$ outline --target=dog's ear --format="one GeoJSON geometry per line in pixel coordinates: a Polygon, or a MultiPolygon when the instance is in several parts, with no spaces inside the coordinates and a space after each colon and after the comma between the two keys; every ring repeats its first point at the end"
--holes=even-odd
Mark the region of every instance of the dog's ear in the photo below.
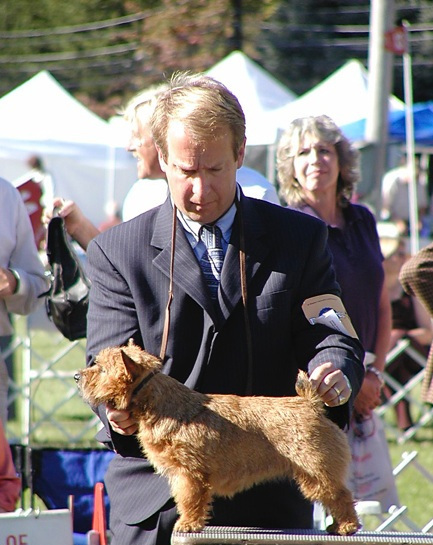
{"type": "Polygon", "coordinates": [[[135,361],[122,349],[120,351],[121,353],[123,362],[125,366],[126,370],[133,380],[139,375],[139,367],[135,361]]]}

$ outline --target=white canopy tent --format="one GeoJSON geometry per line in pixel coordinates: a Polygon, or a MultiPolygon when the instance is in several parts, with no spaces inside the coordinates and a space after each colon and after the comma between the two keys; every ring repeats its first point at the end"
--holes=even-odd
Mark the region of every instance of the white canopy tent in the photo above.
{"type": "Polygon", "coordinates": [[[297,99],[295,94],[241,51],[234,51],[216,64],[205,73],[226,85],[237,97],[244,111],[246,119],[247,146],[269,145],[274,144],[277,137],[278,123],[269,117],[269,113],[288,104],[297,99]]]}
{"type": "Polygon", "coordinates": [[[104,204],[109,200],[115,200],[121,204],[126,193],[136,178],[136,166],[134,158],[123,148],[118,147],[108,124],[89,110],[65,90],[49,72],[42,71],[0,99],[0,176],[12,181],[25,175],[28,170],[26,160],[31,155],[39,155],[54,180],[56,194],[76,201],[88,217],[98,225],[104,218],[104,204]]]}
{"type": "MultiPolygon", "coordinates": [[[[342,126],[365,118],[368,110],[368,72],[360,61],[354,59],[349,61],[313,88],[289,104],[271,112],[272,123],[277,123],[280,129],[284,130],[292,120],[301,117],[313,115],[313,116],[325,114],[332,118],[338,126],[342,126]]],[[[404,110],[404,103],[392,95],[389,101],[390,111],[404,110]]]]}

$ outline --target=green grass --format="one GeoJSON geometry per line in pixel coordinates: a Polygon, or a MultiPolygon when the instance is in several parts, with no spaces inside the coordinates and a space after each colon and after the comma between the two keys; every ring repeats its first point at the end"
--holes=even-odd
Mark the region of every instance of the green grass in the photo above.
{"type": "MultiPolygon", "coordinates": [[[[60,334],[54,331],[38,331],[32,335],[32,347],[31,368],[36,372],[46,371],[53,374],[52,378],[37,378],[33,380],[31,388],[30,423],[30,435],[23,434],[22,423],[25,410],[21,401],[17,405],[17,418],[8,423],[8,439],[17,442],[27,442],[34,447],[46,446],[63,448],[100,447],[94,438],[100,424],[88,406],[78,397],[73,377],[74,371],[85,366],[85,341],[74,344],[64,339],[60,334]]],[[[396,481],[401,504],[408,507],[408,516],[417,526],[422,527],[433,517],[433,483],[417,469],[413,462],[401,472],[396,481]]],[[[416,433],[415,438],[403,444],[397,444],[392,433],[388,432],[389,448],[393,468],[401,461],[403,452],[417,451],[416,463],[433,474],[433,424],[431,423],[416,433]]],[[[25,351],[19,347],[15,359],[15,373],[18,383],[22,385],[24,373],[25,351]]],[[[25,338],[24,322],[21,318],[16,325],[17,336],[25,338]]],[[[388,426],[395,426],[393,412],[389,411],[385,417],[388,426]]],[[[408,531],[406,527],[402,527],[401,531],[408,531]]]]}
{"type": "Polygon", "coordinates": [[[432,447],[433,435],[433,428],[420,430],[417,435],[418,438],[399,445],[392,441],[389,441],[389,447],[393,468],[401,461],[403,452],[408,452],[417,451],[418,454],[413,463],[408,465],[396,478],[396,483],[399,495],[400,503],[408,507],[408,516],[417,526],[422,527],[433,518],[433,483],[416,468],[416,464],[419,464],[429,472],[433,479],[433,451],[432,447]]]}

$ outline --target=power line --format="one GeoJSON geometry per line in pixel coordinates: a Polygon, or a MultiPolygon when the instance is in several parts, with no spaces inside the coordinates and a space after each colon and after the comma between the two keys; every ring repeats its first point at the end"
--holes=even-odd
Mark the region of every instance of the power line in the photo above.
{"type": "MultiPolygon", "coordinates": [[[[161,13],[165,18],[178,17],[176,9],[163,9],[143,11],[127,16],[84,24],[46,29],[0,32],[0,36],[3,40],[2,47],[10,48],[19,45],[23,50],[36,51],[50,48],[54,50],[49,53],[0,55],[0,65],[9,72],[12,80],[12,64],[14,74],[25,74],[38,71],[41,64],[46,63],[48,70],[70,75],[71,70],[84,72],[93,70],[96,77],[76,84],[69,82],[68,88],[83,88],[102,85],[106,82],[111,83],[110,77],[114,74],[127,75],[131,76],[132,67],[139,67],[138,77],[148,76],[154,73],[153,69],[145,66],[146,60],[138,59],[139,51],[147,60],[146,38],[137,35],[137,25],[126,28],[127,25],[148,19],[143,25],[156,24],[161,13]],[[83,49],[79,51],[61,51],[55,50],[63,45],[55,36],[68,36],[62,42],[70,49],[77,47],[74,43],[81,39],[83,49]],[[116,41],[120,43],[103,47],[93,47],[97,40],[99,45],[116,41]],[[110,71],[107,75],[97,73],[99,68],[101,72],[110,71]],[[125,28],[116,31],[121,25],[125,28]]],[[[369,33],[370,29],[368,24],[339,24],[335,25],[307,24],[298,24],[286,22],[258,23],[247,18],[242,22],[243,30],[248,30],[256,35],[263,31],[274,33],[273,43],[295,53],[300,49],[335,48],[339,50],[346,48],[349,56],[364,58],[368,55],[369,33]],[[309,37],[308,41],[301,42],[296,39],[296,32],[309,37]]],[[[408,28],[410,44],[414,49],[432,38],[429,33],[433,31],[433,23],[412,24],[408,28]]],[[[349,16],[369,14],[370,6],[356,6],[354,7],[339,7],[337,15],[349,16]]],[[[418,68],[433,66],[433,61],[414,59],[412,64],[418,68]]],[[[311,16],[331,14],[319,8],[311,16]]],[[[299,59],[299,66],[307,66],[311,61],[299,59]]],[[[415,10],[414,6],[405,6],[401,11],[407,14],[410,9],[415,10]]],[[[399,66],[400,60],[396,58],[395,66],[399,66]]],[[[218,9],[216,15],[220,15],[222,11],[218,9]]],[[[338,17],[337,22],[346,20],[338,17]]],[[[361,21],[367,20],[362,16],[361,21]]]]}
{"type": "Polygon", "coordinates": [[[161,12],[163,10],[152,10],[154,11],[141,12],[131,15],[120,17],[113,19],[78,25],[37,30],[28,30],[8,32],[0,32],[0,38],[5,39],[12,39],[27,38],[51,36],[52,35],[63,35],[104,29],[139,21],[161,12]]]}
{"type": "Polygon", "coordinates": [[[137,50],[138,44],[133,42],[132,43],[105,47],[81,52],[69,52],[47,53],[36,55],[25,55],[5,57],[6,56],[0,56],[0,64],[25,63],[43,63],[59,61],[83,59],[83,58],[96,57],[106,55],[115,55],[137,50]]]}
{"type": "MultiPolygon", "coordinates": [[[[369,25],[343,25],[295,24],[283,22],[274,22],[272,23],[263,23],[259,26],[260,30],[309,33],[316,34],[364,34],[368,35],[370,31],[369,25]]],[[[420,24],[412,25],[407,29],[409,34],[419,32],[424,32],[433,31],[433,26],[432,22],[427,24],[420,24]]]]}

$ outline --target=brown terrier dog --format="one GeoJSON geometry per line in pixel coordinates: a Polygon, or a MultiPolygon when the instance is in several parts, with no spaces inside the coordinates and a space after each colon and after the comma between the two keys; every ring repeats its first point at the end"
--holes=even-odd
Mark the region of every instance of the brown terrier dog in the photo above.
{"type": "Polygon", "coordinates": [[[307,499],[321,502],[329,511],[334,521],[327,532],[346,535],[355,533],[360,527],[351,493],[344,485],[350,458],[350,452],[345,434],[325,416],[322,401],[314,390],[305,372],[299,371],[296,389],[300,397],[242,397],[234,395],[211,395],[193,391],[173,378],[162,373],[160,360],[142,350],[130,340],[128,346],[108,348],[99,352],[94,365],[76,374],[76,379],[83,398],[93,406],[108,402],[118,409],[130,409],[138,424],[137,436],[144,454],[157,471],[168,478],[180,517],[173,529],[180,532],[193,532],[202,530],[208,518],[213,496],[231,496],[264,481],[285,478],[294,479],[307,499]]]}

